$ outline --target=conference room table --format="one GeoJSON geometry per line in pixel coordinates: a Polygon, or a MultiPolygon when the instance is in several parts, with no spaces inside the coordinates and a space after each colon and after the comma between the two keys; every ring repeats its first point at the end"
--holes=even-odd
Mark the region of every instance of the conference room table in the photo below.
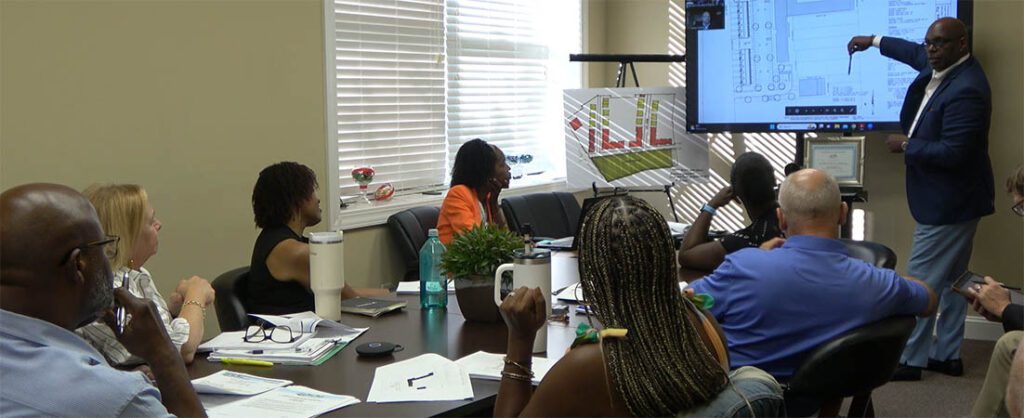
{"type": "MultiPolygon", "coordinates": [[[[431,352],[455,360],[479,351],[505,354],[507,345],[507,328],[503,322],[467,322],[460,312],[455,294],[449,295],[447,310],[420,310],[418,295],[393,295],[389,298],[403,300],[408,303],[407,308],[375,318],[352,314],[342,314],[341,323],[355,327],[369,327],[367,331],[331,358],[318,366],[258,366],[228,365],[208,361],[205,354],[198,357],[187,369],[192,379],[209,375],[225,369],[271,378],[290,380],[295,384],[334,394],[354,396],[363,402],[329,412],[324,416],[383,417],[468,416],[491,416],[499,385],[498,381],[472,378],[473,400],[453,401],[386,403],[366,402],[376,368],[431,352]],[[389,356],[370,358],[358,356],[354,347],[369,342],[389,342],[405,348],[389,356]]],[[[587,316],[575,314],[575,304],[556,301],[556,305],[565,303],[569,309],[568,322],[548,321],[547,352],[534,355],[551,359],[561,358],[575,338],[575,331],[580,322],[587,322],[587,316]]],[[[698,271],[680,271],[680,280],[692,280],[700,275],[698,271]]]]}
{"type": "MultiPolygon", "coordinates": [[[[187,368],[191,379],[195,379],[226,369],[266,377],[290,380],[295,384],[330,393],[354,396],[364,402],[330,412],[325,416],[379,416],[383,417],[464,416],[490,415],[500,382],[472,378],[474,396],[473,400],[455,401],[385,403],[370,403],[366,401],[376,368],[431,352],[455,360],[478,351],[506,353],[507,329],[503,322],[467,322],[460,313],[455,295],[450,295],[447,309],[420,310],[418,295],[395,295],[391,298],[407,301],[408,306],[400,311],[388,313],[376,318],[351,314],[342,314],[341,323],[355,327],[370,327],[367,331],[331,358],[319,366],[259,366],[225,365],[199,357],[187,368]],[[354,347],[375,340],[401,345],[404,349],[389,356],[371,358],[358,356],[354,347]]],[[[586,316],[570,314],[568,323],[548,321],[548,352],[536,355],[551,358],[560,358],[575,338],[575,327],[586,316]]]]}

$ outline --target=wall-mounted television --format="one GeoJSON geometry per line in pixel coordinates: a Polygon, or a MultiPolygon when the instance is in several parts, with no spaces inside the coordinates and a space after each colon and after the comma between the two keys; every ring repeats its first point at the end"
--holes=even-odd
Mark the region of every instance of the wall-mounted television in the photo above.
{"type": "Polygon", "coordinates": [[[698,133],[737,132],[835,132],[898,131],[899,114],[906,89],[918,73],[908,66],[882,56],[876,48],[850,56],[845,47],[853,35],[895,36],[918,42],[923,41],[929,25],[939,17],[956,16],[966,23],[970,32],[972,21],[972,2],[962,0],[693,0],[686,3],[687,130],[698,133]]]}

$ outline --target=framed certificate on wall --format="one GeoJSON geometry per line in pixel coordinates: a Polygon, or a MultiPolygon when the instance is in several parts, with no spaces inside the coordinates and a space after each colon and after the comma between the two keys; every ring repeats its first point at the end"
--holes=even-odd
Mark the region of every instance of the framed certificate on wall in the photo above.
{"type": "Polygon", "coordinates": [[[815,168],[826,172],[833,176],[841,186],[848,186],[863,187],[864,137],[826,137],[805,140],[804,166],[808,168],[815,168]]]}

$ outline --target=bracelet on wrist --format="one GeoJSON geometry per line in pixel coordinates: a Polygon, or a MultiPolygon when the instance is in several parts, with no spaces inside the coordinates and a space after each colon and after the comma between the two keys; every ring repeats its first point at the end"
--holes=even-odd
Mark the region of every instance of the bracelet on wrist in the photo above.
{"type": "Polygon", "coordinates": [[[199,302],[195,300],[187,300],[182,304],[182,308],[189,305],[194,305],[201,309],[202,317],[204,320],[206,316],[206,308],[199,302]]]}
{"type": "Polygon", "coordinates": [[[505,371],[501,372],[502,377],[525,382],[529,383],[532,382],[532,376],[530,375],[521,374],[505,371]]]}
{"type": "Polygon", "coordinates": [[[705,204],[701,207],[700,212],[705,212],[713,216],[716,214],[717,209],[713,207],[709,204],[705,204]]]}
{"type": "Polygon", "coordinates": [[[531,378],[535,376],[531,369],[530,365],[525,365],[521,363],[513,361],[506,356],[504,359],[504,364],[507,366],[512,366],[522,372],[522,374],[527,375],[531,378]]]}

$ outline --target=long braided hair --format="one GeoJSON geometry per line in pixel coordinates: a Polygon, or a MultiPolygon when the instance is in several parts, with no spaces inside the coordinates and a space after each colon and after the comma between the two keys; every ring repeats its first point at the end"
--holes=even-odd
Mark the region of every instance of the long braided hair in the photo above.
{"type": "Polygon", "coordinates": [[[702,404],[720,392],[728,382],[727,376],[702,340],[688,313],[692,309],[691,302],[681,296],[677,283],[673,242],[664,218],[646,202],[629,196],[616,196],[599,201],[586,215],[579,236],[579,268],[584,297],[596,307],[595,315],[606,328],[628,328],[627,338],[605,340],[608,370],[617,390],[634,416],[670,416],[702,404]]]}

